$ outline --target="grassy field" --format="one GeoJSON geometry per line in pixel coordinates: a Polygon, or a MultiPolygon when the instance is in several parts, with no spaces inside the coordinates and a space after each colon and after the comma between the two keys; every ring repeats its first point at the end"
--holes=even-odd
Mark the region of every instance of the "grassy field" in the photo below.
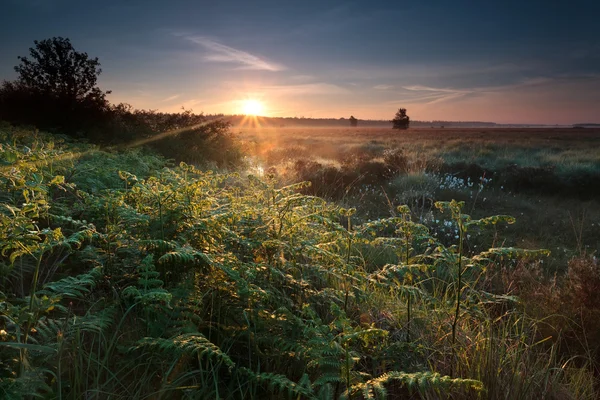
{"type": "MultiPolygon", "coordinates": [[[[569,182],[559,180],[562,190],[555,193],[539,192],[535,176],[547,166],[495,168],[488,164],[446,160],[443,146],[433,146],[439,131],[330,131],[261,130],[242,133],[249,160],[241,170],[207,171],[183,162],[175,165],[149,148],[101,149],[85,142],[0,124],[0,369],[0,398],[117,399],[428,399],[598,399],[600,379],[600,273],[596,257],[598,209],[596,200],[567,192],[569,182]],[[516,186],[517,178],[530,180],[531,188],[516,186]],[[415,152],[421,144],[428,154],[415,152]]],[[[204,145],[193,132],[168,138],[178,148],[204,145]]],[[[463,153],[482,145],[510,146],[507,140],[464,139],[463,153]]],[[[574,154],[589,152],[592,146],[573,140],[574,154]]],[[[524,152],[539,151],[532,143],[524,152]]]]}
{"type": "Polygon", "coordinates": [[[402,147],[412,159],[424,158],[429,159],[441,158],[447,163],[475,163],[485,168],[497,169],[516,164],[522,167],[555,167],[563,173],[576,169],[600,172],[600,129],[547,128],[416,128],[400,131],[383,128],[297,128],[291,127],[285,128],[254,128],[236,127],[243,139],[256,146],[255,150],[260,154],[275,150],[283,151],[287,148],[308,152],[317,157],[339,160],[340,156],[357,151],[370,152],[376,154],[387,148],[402,147]]]}
{"type": "Polygon", "coordinates": [[[313,182],[313,193],[350,204],[358,204],[359,216],[365,219],[389,216],[398,204],[410,203],[422,218],[432,210],[435,200],[463,199],[475,217],[498,213],[513,215],[518,220],[508,231],[507,244],[531,248],[548,248],[553,254],[548,270],[564,269],[569,258],[576,254],[599,252],[600,246],[600,129],[561,128],[415,128],[403,131],[381,128],[306,128],[236,127],[236,131],[245,143],[245,149],[254,157],[252,161],[262,171],[270,171],[286,182],[308,180],[313,182]]]}

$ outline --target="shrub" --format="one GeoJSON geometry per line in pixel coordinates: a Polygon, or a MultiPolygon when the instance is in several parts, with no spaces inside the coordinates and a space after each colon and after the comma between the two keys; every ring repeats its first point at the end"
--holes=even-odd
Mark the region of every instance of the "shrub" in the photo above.
{"type": "Polygon", "coordinates": [[[383,156],[384,161],[390,170],[394,175],[407,172],[409,164],[408,157],[404,153],[404,151],[400,148],[394,148],[390,149],[385,149],[383,156]]]}
{"type": "Polygon", "coordinates": [[[397,200],[401,204],[412,204],[415,200],[432,199],[435,197],[435,192],[439,186],[439,178],[435,176],[425,173],[412,173],[405,175],[398,175],[389,182],[389,189],[391,193],[397,200]]]}
{"type": "Polygon", "coordinates": [[[173,159],[178,162],[184,162],[200,166],[206,166],[215,165],[221,168],[237,168],[243,163],[243,153],[240,145],[236,138],[229,130],[230,123],[220,120],[215,120],[198,125],[157,135],[149,140],[148,145],[164,156],[173,159]]]}

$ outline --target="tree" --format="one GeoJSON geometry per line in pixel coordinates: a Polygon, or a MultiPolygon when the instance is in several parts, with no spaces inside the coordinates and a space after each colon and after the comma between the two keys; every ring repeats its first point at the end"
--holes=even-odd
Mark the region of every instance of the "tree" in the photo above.
{"type": "Polygon", "coordinates": [[[30,57],[18,57],[20,64],[14,68],[18,75],[16,82],[4,82],[0,91],[0,117],[14,123],[34,124],[43,129],[59,129],[65,133],[72,133],[83,129],[84,125],[97,123],[105,114],[109,106],[105,96],[111,92],[104,92],[97,87],[97,79],[101,72],[99,58],[90,58],[87,53],[76,51],[68,38],[55,37],[39,41],[34,41],[35,47],[29,49],[30,57]]]}
{"type": "Polygon", "coordinates": [[[394,119],[391,121],[393,124],[393,129],[408,129],[410,123],[410,119],[405,108],[400,108],[395,115],[394,119]]]}
{"type": "Polygon", "coordinates": [[[88,53],[76,52],[68,38],[56,37],[40,41],[34,41],[36,47],[29,49],[32,60],[25,57],[17,57],[22,63],[14,68],[19,75],[18,83],[29,89],[51,94],[57,97],[81,100],[91,97],[95,98],[105,94],[96,86],[97,78],[102,72],[98,58],[89,58],[88,53]]]}
{"type": "Polygon", "coordinates": [[[358,118],[357,120],[354,116],[350,116],[349,121],[350,119],[350,124],[352,127],[356,127],[358,124],[358,118]]]}

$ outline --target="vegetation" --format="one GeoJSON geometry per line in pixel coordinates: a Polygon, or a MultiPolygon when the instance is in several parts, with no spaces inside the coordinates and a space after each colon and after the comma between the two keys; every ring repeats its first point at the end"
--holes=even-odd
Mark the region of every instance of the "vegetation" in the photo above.
{"type": "MultiPolygon", "coordinates": [[[[22,58],[17,82],[5,82],[0,92],[2,116],[10,121],[46,127],[55,135],[2,123],[0,132],[0,398],[121,399],[259,399],[272,398],[315,399],[444,398],[597,399],[600,356],[600,272],[593,246],[599,216],[594,197],[599,186],[597,134],[587,129],[567,145],[557,132],[530,138],[529,144],[519,145],[504,131],[491,140],[480,132],[417,133],[419,141],[411,131],[390,141],[356,128],[319,137],[306,132],[285,137],[286,130],[262,131],[233,136],[228,121],[187,112],[168,114],[109,104],[95,82],[100,71],[98,61],[74,50],[67,38],[36,42],[30,59],[22,58]],[[39,115],[10,108],[12,100],[24,107],[39,107],[39,115]],[[575,239],[567,252],[565,232],[572,232],[575,239]],[[547,250],[558,242],[565,248],[552,254],[547,250]],[[578,204],[582,213],[574,213],[564,204],[578,204]],[[543,198],[547,208],[544,213],[535,213],[543,198]],[[506,214],[523,209],[518,220],[506,214]],[[532,226],[547,235],[531,234],[532,226]]],[[[405,109],[399,109],[394,128],[408,128],[409,120],[405,109]]]]}
{"type": "Polygon", "coordinates": [[[90,58],[87,54],[75,50],[68,38],[56,37],[34,42],[36,47],[30,48],[30,58],[19,56],[20,64],[14,68],[19,75],[15,82],[3,82],[0,92],[0,119],[15,124],[23,124],[103,145],[123,145],[132,146],[147,145],[163,155],[178,162],[183,161],[226,168],[233,168],[241,165],[243,156],[236,140],[229,130],[230,124],[222,119],[210,119],[203,115],[187,110],[177,113],[163,113],[150,110],[135,110],[128,104],[110,104],[106,98],[110,91],[105,92],[97,87],[97,79],[101,72],[99,58],[90,58]]]}
{"type": "Polygon", "coordinates": [[[354,127],[358,126],[358,119],[356,118],[352,115],[349,119],[350,123],[351,126],[354,127]]]}
{"type": "Polygon", "coordinates": [[[15,82],[4,82],[0,91],[0,119],[21,124],[31,124],[43,129],[54,129],[60,132],[75,135],[91,126],[96,122],[104,119],[109,106],[106,96],[109,92],[104,92],[97,87],[97,79],[101,72],[100,64],[97,58],[89,58],[87,54],[75,50],[69,40],[61,37],[34,42],[36,46],[29,49],[30,57],[19,57],[20,64],[15,67],[18,77],[15,82]],[[38,110],[32,113],[31,109],[38,110]]]}
{"type": "MultiPolygon", "coordinates": [[[[411,129],[400,135],[392,135],[384,128],[313,128],[264,128],[257,129],[244,128],[239,135],[258,166],[288,183],[305,180],[313,183],[304,193],[321,196],[357,209],[357,217],[366,220],[390,216],[397,205],[409,204],[418,217],[435,221],[435,201],[465,200],[468,212],[478,218],[497,213],[518,216],[516,223],[508,227],[504,238],[506,245],[553,249],[553,256],[543,265],[548,272],[565,271],[568,260],[583,253],[591,254],[600,251],[600,232],[597,228],[600,218],[599,189],[600,181],[600,152],[598,131],[592,129],[576,131],[569,128],[557,129],[411,129]]],[[[443,228],[430,223],[429,228],[443,228]]]]}
{"type": "Polygon", "coordinates": [[[400,108],[395,115],[394,119],[392,120],[393,128],[394,129],[408,129],[410,123],[410,119],[405,108],[400,108]]]}
{"type": "Polygon", "coordinates": [[[203,172],[185,163],[170,168],[164,158],[137,150],[108,153],[92,146],[3,125],[0,148],[2,193],[0,219],[1,257],[0,392],[4,398],[52,397],[65,398],[405,398],[505,398],[506,392],[517,398],[595,398],[594,370],[600,330],[592,323],[579,324],[575,315],[596,316],[595,285],[600,280],[594,258],[581,257],[572,261],[564,284],[549,283],[533,276],[547,252],[509,247],[473,248],[471,237],[496,233],[515,220],[503,215],[473,219],[467,215],[463,201],[436,202],[440,217],[454,234],[443,236],[418,220],[418,210],[399,205],[391,216],[366,222],[351,208],[343,208],[314,196],[301,194],[307,183],[278,187],[272,176],[259,177],[203,172]]]}

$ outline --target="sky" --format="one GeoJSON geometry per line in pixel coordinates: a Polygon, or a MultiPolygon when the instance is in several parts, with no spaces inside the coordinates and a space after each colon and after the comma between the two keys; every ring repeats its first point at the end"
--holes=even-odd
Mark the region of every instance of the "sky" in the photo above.
{"type": "Polygon", "coordinates": [[[564,124],[600,121],[600,0],[572,0],[566,3],[555,0],[462,0],[380,1],[276,0],[217,1],[183,0],[0,0],[0,80],[14,80],[18,56],[26,56],[34,41],[59,36],[69,38],[76,49],[99,59],[103,70],[97,85],[104,90],[113,90],[108,99],[114,103],[125,102],[136,108],[177,111],[183,108],[206,113],[242,113],[248,98],[261,102],[265,116],[328,118],[391,119],[399,107],[405,107],[412,120],[491,121],[499,123],[564,124]]]}

